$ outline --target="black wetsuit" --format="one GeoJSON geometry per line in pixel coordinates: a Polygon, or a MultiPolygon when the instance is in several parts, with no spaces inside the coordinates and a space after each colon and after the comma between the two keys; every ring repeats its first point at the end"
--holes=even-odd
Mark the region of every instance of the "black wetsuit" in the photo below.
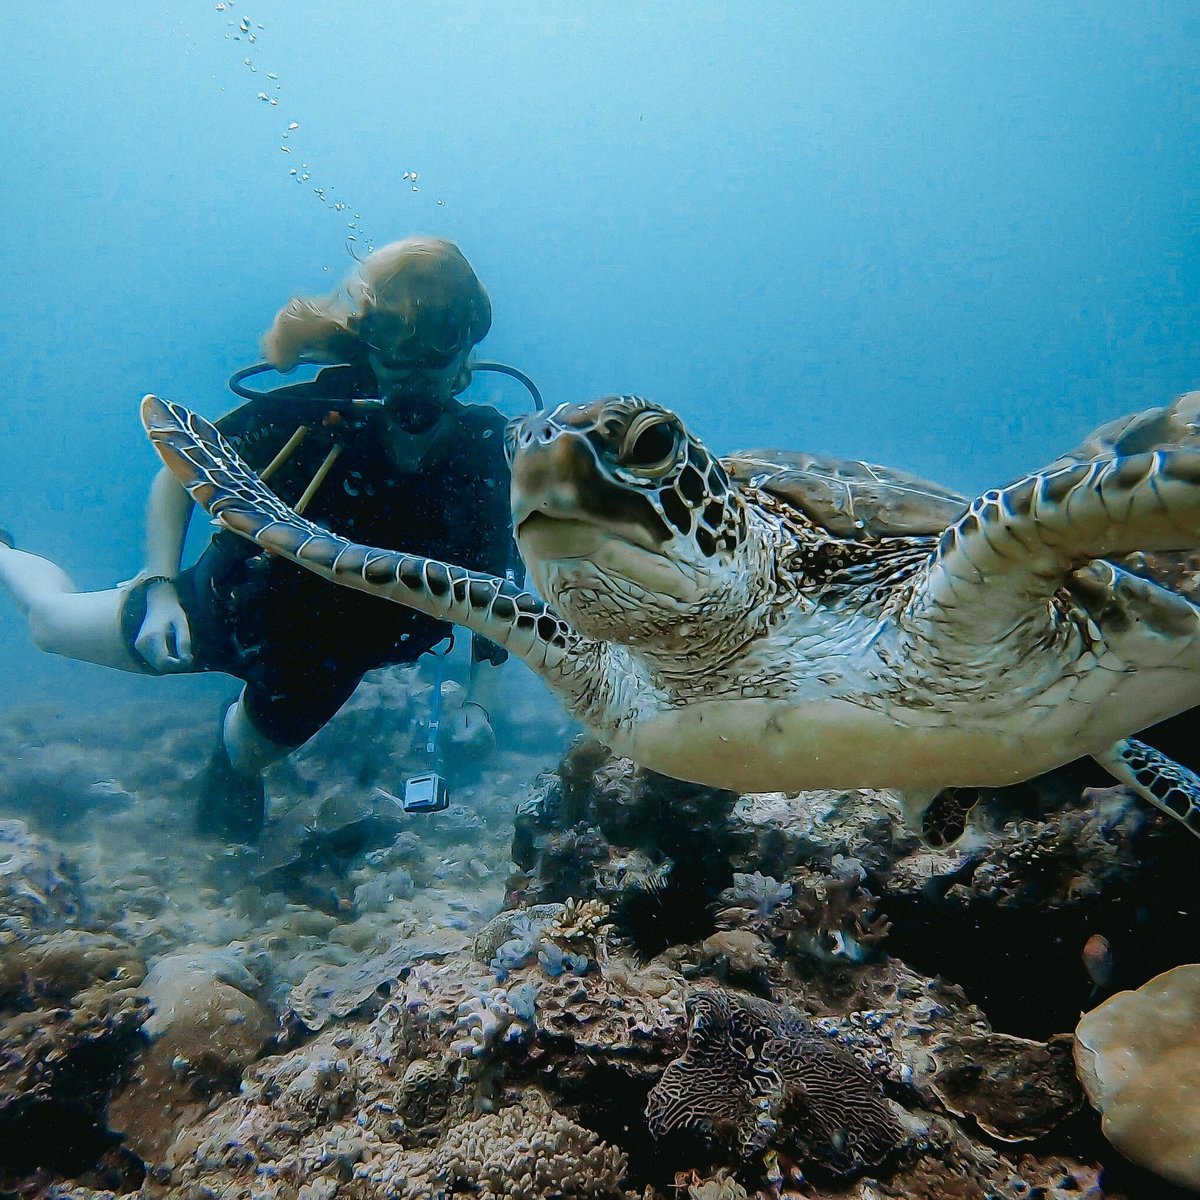
{"type": "MultiPolygon", "coordinates": [[[[490,407],[461,406],[458,429],[429,450],[415,473],[399,469],[387,452],[382,406],[322,408],[319,400],[342,401],[376,395],[375,377],[366,365],[326,368],[310,383],[275,390],[215,422],[251,466],[263,470],[302,423],[311,430],[268,482],[287,503],[296,504],[335,444],[343,449],[303,514],[310,520],[361,543],[403,550],[502,576],[514,560],[510,528],[509,475],[503,447],[504,416],[490,407]]],[[[392,602],[338,586],[279,557],[263,555],[254,544],[230,532],[219,531],[194,566],[181,573],[176,582],[180,601],[190,623],[195,670],[224,672],[246,681],[245,704],[256,729],[284,747],[306,742],[343,705],[368,670],[413,661],[450,634],[449,625],[392,602]]],[[[128,607],[126,629],[133,638],[145,614],[145,597],[134,595],[128,607]]],[[[474,639],[474,657],[502,661],[506,652],[483,639],[474,639]]]]}

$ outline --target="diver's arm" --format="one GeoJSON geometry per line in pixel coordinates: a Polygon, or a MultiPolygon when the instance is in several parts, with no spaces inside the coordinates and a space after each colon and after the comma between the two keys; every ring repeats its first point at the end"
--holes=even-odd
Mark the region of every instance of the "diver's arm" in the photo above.
{"type": "Polygon", "coordinates": [[[179,571],[187,530],[194,504],[186,491],[165,466],[157,474],[151,486],[146,509],[146,573],[151,577],[162,577],[173,580],[179,571]]]}
{"type": "Polygon", "coordinates": [[[146,560],[145,573],[150,579],[146,594],[146,614],[135,640],[136,651],[156,670],[162,672],[185,670],[191,665],[192,655],[190,628],[173,582],[179,571],[186,534],[193,506],[192,499],[167,469],[162,468],[151,485],[146,512],[146,560]]]}

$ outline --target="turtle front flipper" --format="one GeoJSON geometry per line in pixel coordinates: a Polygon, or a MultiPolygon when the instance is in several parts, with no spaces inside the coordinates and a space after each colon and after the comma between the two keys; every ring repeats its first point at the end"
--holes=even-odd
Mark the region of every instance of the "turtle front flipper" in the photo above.
{"type": "Polygon", "coordinates": [[[959,636],[978,645],[1009,635],[1017,626],[1028,625],[1038,603],[1052,596],[1077,569],[1091,561],[1142,551],[1188,550],[1200,546],[1200,450],[1179,449],[1075,463],[1028,476],[1003,489],[989,491],[972,502],[964,515],[943,533],[910,606],[909,617],[918,624],[927,620],[946,633],[958,629],[959,636]]]}
{"type": "Polygon", "coordinates": [[[332,533],[294,513],[245,464],[213,424],[184,407],[148,394],[141,403],[141,417],[156,451],[186,490],[219,524],[337,584],[386,598],[439,619],[462,625],[506,647],[544,677],[575,712],[593,696],[599,683],[601,646],[579,634],[540,599],[505,580],[424,557],[359,545],[332,533]]]}
{"type": "Polygon", "coordinates": [[[1200,836],[1200,776],[1149,745],[1134,739],[1126,739],[1115,744],[1106,751],[1094,756],[1095,760],[1119,781],[1132,789],[1141,797],[1181,823],[1196,836],[1200,836]]]}

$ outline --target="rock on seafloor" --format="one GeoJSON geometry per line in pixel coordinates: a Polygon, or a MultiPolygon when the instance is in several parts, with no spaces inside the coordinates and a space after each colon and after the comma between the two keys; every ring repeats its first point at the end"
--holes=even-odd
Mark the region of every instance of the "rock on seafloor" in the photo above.
{"type": "Polygon", "coordinates": [[[1174,1182],[1200,1192],[1200,964],[1184,964],[1154,978],[1135,991],[1120,992],[1083,1016],[1075,1030],[1075,1060],[1090,1102],[1102,1113],[1104,1133],[1123,1154],[1174,1182]]]}

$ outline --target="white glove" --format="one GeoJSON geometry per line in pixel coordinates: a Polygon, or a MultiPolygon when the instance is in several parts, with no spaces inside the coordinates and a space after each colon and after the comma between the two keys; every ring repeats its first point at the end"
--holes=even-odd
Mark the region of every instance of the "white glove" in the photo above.
{"type": "Polygon", "coordinates": [[[450,746],[470,758],[483,758],[495,750],[495,736],[490,723],[489,714],[478,702],[467,700],[449,715],[446,729],[450,746]]]}
{"type": "Polygon", "coordinates": [[[192,652],[190,627],[174,586],[169,580],[154,580],[148,587],[146,614],[135,641],[135,649],[157,672],[168,673],[186,671],[192,666],[192,652]]]}

